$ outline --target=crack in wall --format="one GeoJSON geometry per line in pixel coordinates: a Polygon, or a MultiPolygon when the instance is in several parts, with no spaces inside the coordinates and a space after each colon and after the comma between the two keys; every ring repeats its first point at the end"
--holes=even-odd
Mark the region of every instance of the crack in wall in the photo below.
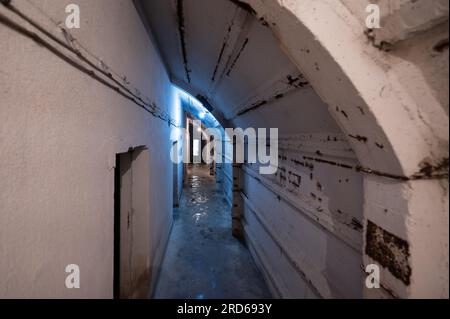
{"type": "Polygon", "coordinates": [[[230,76],[238,61],[241,56],[241,55],[245,49],[249,41],[249,40],[248,36],[244,41],[244,42],[241,47],[238,53],[232,63],[230,67],[226,73],[227,76],[230,76]]]}
{"type": "Polygon", "coordinates": [[[188,83],[191,83],[191,79],[190,74],[192,72],[189,68],[188,60],[187,55],[186,34],[185,22],[184,11],[184,0],[177,0],[177,8],[178,28],[179,32],[182,55],[185,72],[186,77],[188,81],[188,83]]]}
{"type": "Polygon", "coordinates": [[[263,106],[271,103],[277,100],[279,100],[285,97],[299,89],[303,88],[309,85],[309,82],[305,80],[303,76],[299,75],[298,77],[294,78],[290,75],[287,76],[289,88],[283,91],[274,93],[268,98],[257,101],[246,107],[241,108],[232,119],[243,115],[247,113],[255,110],[263,106]]]}
{"type": "MultiPolygon", "coordinates": [[[[448,158],[443,159],[439,165],[435,166],[428,164],[421,168],[420,171],[410,176],[406,176],[398,175],[380,171],[365,167],[359,166],[359,165],[355,167],[347,164],[327,160],[320,158],[316,158],[305,156],[303,158],[307,160],[329,165],[341,167],[347,169],[355,170],[358,172],[363,173],[369,175],[373,175],[401,181],[412,181],[416,180],[437,179],[448,179],[449,175],[448,170],[449,161],[448,158]]],[[[298,160],[296,163],[301,164],[298,160]]]]}
{"type": "Polygon", "coordinates": [[[236,12],[230,27],[231,27],[224,40],[212,78],[212,86],[208,95],[212,99],[222,83],[222,82],[225,75],[229,76],[231,73],[242,53],[249,41],[248,35],[254,21],[254,17],[246,11],[242,14],[238,14],[239,8],[236,12]],[[226,53],[227,57],[219,76],[218,75],[223,59],[226,53]],[[238,34],[235,40],[232,36],[233,30],[237,30],[238,34]],[[231,48],[231,52],[227,52],[227,47],[231,48]],[[228,35],[230,38],[226,39],[228,35]],[[241,17],[243,21],[240,21],[241,17]]]}

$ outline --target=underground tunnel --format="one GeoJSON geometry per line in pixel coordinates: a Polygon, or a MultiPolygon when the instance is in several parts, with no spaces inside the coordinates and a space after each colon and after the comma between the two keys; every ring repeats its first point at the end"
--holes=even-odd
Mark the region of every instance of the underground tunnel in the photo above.
{"type": "Polygon", "coordinates": [[[0,146],[0,298],[249,299],[371,299],[448,298],[448,0],[288,0],[92,0],[62,1],[13,0],[0,3],[0,146]],[[380,26],[369,25],[378,12],[380,26]]]}

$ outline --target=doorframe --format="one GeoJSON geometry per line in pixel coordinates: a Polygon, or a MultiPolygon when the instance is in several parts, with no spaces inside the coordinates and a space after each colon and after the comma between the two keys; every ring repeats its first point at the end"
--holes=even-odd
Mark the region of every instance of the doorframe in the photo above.
{"type": "Polygon", "coordinates": [[[117,153],[115,157],[114,181],[113,254],[113,299],[132,298],[144,298],[148,292],[144,288],[150,285],[151,261],[152,257],[151,246],[151,232],[150,192],[150,160],[149,149],[145,146],[131,147],[127,152],[117,153]],[[124,204],[128,207],[128,200],[130,208],[126,217],[127,212],[122,212],[124,204]],[[124,272],[130,276],[124,277],[124,272]],[[125,239],[123,238],[124,234],[128,234],[125,239]],[[122,202],[125,197],[127,202],[122,202]],[[125,254],[130,255],[125,258],[125,254]]]}

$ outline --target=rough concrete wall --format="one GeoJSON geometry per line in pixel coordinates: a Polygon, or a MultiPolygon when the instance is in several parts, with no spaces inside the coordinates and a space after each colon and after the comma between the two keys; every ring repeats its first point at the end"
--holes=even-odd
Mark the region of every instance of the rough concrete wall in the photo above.
{"type": "MultiPolygon", "coordinates": [[[[445,43],[445,31],[432,24],[420,24],[426,27],[418,34],[407,25],[401,32],[412,33],[404,37],[408,42],[397,42],[390,52],[382,51],[371,36],[367,35],[360,10],[365,8],[361,3],[350,1],[306,1],[287,0],[283,1],[247,0],[260,18],[267,22],[285,50],[310,82],[323,101],[329,105],[330,113],[347,136],[361,166],[359,170],[364,179],[364,199],[363,222],[364,245],[363,249],[364,265],[375,263],[381,267],[381,289],[365,290],[365,297],[433,297],[448,298],[448,102],[443,101],[448,93],[446,71],[430,72],[448,67],[448,47],[445,43]],[[439,44],[435,59],[430,57],[429,44],[439,38],[439,44]],[[435,93],[441,87],[443,93],[435,93]]],[[[403,11],[393,10],[401,17],[403,11]]],[[[412,6],[418,1],[412,1],[407,5],[412,6]]],[[[426,16],[419,13],[418,18],[426,16]]]]}
{"type": "Polygon", "coordinates": [[[353,169],[358,163],[353,153],[349,151],[348,144],[339,134],[321,135],[304,134],[280,138],[279,169],[275,175],[259,175],[256,164],[247,164],[242,167],[242,187],[240,195],[243,200],[243,227],[255,257],[260,263],[275,296],[287,298],[362,298],[362,272],[360,268],[362,261],[362,176],[353,169]]]}
{"type": "MultiPolygon", "coordinates": [[[[172,201],[172,169],[170,163],[170,128],[168,123],[152,116],[121,96],[83,74],[32,41],[3,26],[0,29],[1,49],[0,84],[2,88],[0,102],[1,131],[0,136],[0,257],[0,297],[40,298],[45,297],[78,298],[110,298],[113,292],[113,217],[114,169],[116,153],[126,152],[130,147],[145,146],[149,149],[150,189],[149,197],[151,218],[151,256],[146,262],[152,275],[156,273],[171,223],[172,201]],[[81,289],[70,289],[65,288],[65,267],[69,264],[79,264],[81,273],[81,289]]],[[[70,31],[80,42],[116,71],[126,76],[131,83],[174,118],[180,118],[180,110],[175,107],[174,96],[166,71],[131,2],[124,0],[80,0],[81,16],[81,28],[70,31]]],[[[59,21],[65,21],[65,6],[72,1],[30,1],[45,12],[59,21]]],[[[25,1],[14,1],[14,5],[28,14],[62,38],[61,34],[44,19],[42,15],[25,1]]],[[[1,6],[0,12],[30,29],[33,29],[1,6]]]]}
{"type": "MultiPolygon", "coordinates": [[[[411,97],[418,106],[418,118],[411,117],[411,122],[419,127],[424,123],[432,129],[425,135],[428,145],[439,142],[441,154],[434,154],[431,150],[418,165],[421,172],[427,171],[426,164],[435,161],[443,167],[427,174],[433,175],[441,169],[441,177],[436,177],[437,180],[415,180],[394,185],[369,177],[365,180],[368,222],[366,233],[365,263],[374,262],[381,264],[385,270],[383,283],[389,297],[448,297],[448,110],[448,22],[449,2],[440,0],[422,1],[390,1],[380,0],[381,18],[381,28],[364,32],[372,45],[384,51],[379,61],[390,74],[391,79],[396,78],[401,85],[405,96],[411,97]],[[389,253],[385,251],[382,258],[380,254],[383,248],[390,246],[401,253],[395,254],[395,264],[387,262],[389,253]],[[395,234],[391,243],[378,240],[380,234],[395,234]],[[383,225],[384,229],[380,229],[376,224],[383,225]]],[[[379,291],[366,290],[366,297],[380,297],[379,291]]],[[[354,3],[348,2],[347,7],[358,16],[354,3]]],[[[408,145],[413,149],[418,147],[412,140],[408,145]]],[[[364,27],[364,18],[359,12],[360,22],[364,27]]],[[[395,139],[394,133],[390,138],[395,139]]]]}
{"type": "MultiPolygon", "coordinates": [[[[374,46],[381,47],[400,59],[390,59],[393,63],[397,60],[397,65],[403,59],[418,67],[423,74],[423,79],[444,108],[448,115],[448,39],[448,26],[449,2],[445,0],[425,0],[421,1],[399,0],[395,1],[383,0],[373,2],[379,5],[381,17],[380,29],[366,30],[366,34],[374,46]]],[[[341,0],[357,18],[363,27],[368,14],[365,10],[370,1],[363,1],[341,0]]],[[[416,89],[412,89],[411,93],[420,94],[416,89]]],[[[406,78],[413,76],[410,71],[410,75],[405,74],[406,78]]],[[[403,83],[409,83],[410,81],[403,80],[403,83]]]]}
{"type": "Polygon", "coordinates": [[[355,170],[360,165],[345,136],[330,115],[327,107],[310,86],[306,84],[280,99],[268,102],[263,106],[237,117],[233,121],[234,126],[243,128],[252,127],[278,128],[279,138],[278,171],[273,175],[259,175],[259,164],[248,164],[235,168],[234,183],[239,185],[233,203],[234,216],[240,223],[234,222],[234,231],[241,230],[271,289],[274,296],[286,298],[361,298],[363,273],[360,267],[362,262],[363,222],[363,176],[355,170]],[[347,275],[350,268],[352,275],[347,275]]]}
{"type": "MultiPolygon", "coordinates": [[[[354,170],[360,165],[346,138],[330,114],[329,108],[320,98],[311,86],[308,80],[293,64],[280,48],[278,41],[270,31],[267,23],[254,17],[247,17],[247,24],[251,25],[247,34],[249,40],[230,76],[224,78],[216,97],[218,104],[233,127],[252,128],[278,128],[279,142],[278,171],[273,175],[266,176],[258,174],[258,165],[234,166],[233,227],[234,234],[240,230],[272,289],[273,295],[285,298],[358,298],[362,297],[362,239],[363,177],[354,170]],[[352,276],[348,276],[347,269],[352,269],[352,276]],[[270,64],[263,62],[269,60],[270,64]]],[[[349,116],[343,110],[339,116],[349,116]]]]}

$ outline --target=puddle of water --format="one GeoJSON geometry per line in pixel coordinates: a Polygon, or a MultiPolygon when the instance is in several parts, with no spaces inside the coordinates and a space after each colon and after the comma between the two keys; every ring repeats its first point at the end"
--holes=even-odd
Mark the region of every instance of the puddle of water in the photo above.
{"type": "Polygon", "coordinates": [[[196,224],[202,219],[209,217],[207,216],[209,215],[205,212],[198,212],[200,213],[196,213],[192,215],[192,217],[194,220],[196,224]]]}
{"type": "Polygon", "coordinates": [[[200,196],[195,197],[195,201],[198,203],[206,203],[208,201],[208,197],[203,195],[198,195],[200,196]]]}

